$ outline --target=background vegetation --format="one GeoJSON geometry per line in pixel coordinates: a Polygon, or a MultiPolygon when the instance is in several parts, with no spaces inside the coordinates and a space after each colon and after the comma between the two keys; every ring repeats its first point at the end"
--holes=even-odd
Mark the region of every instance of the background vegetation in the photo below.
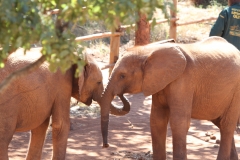
{"type": "MultiPolygon", "coordinates": [[[[221,4],[216,1],[211,1],[210,5],[204,7],[200,5],[196,6],[190,1],[179,1],[177,8],[177,17],[179,18],[179,22],[187,22],[197,20],[203,18],[213,17],[217,17],[221,10],[226,6],[221,4]]],[[[200,23],[198,23],[182,26],[177,27],[177,43],[190,43],[198,41],[209,36],[210,30],[215,21],[207,21],[200,23]]],[[[103,57],[102,59],[108,62],[109,50],[109,45],[110,41],[108,37],[103,39],[98,39],[93,41],[89,41],[85,42],[87,49],[88,53],[95,55],[97,57],[103,57]]],[[[74,32],[77,36],[81,36],[88,35],[95,33],[100,33],[104,32],[108,30],[103,21],[89,21],[84,25],[77,24],[79,26],[75,28],[74,32]]],[[[158,24],[152,27],[151,30],[150,40],[153,42],[168,39],[169,37],[169,23],[161,23],[163,24],[158,24]]],[[[121,45],[120,52],[122,53],[128,48],[134,45],[135,32],[135,28],[132,28],[126,31],[125,31],[123,36],[121,36],[121,45]]],[[[154,12],[153,17],[159,20],[165,18],[165,15],[162,10],[158,9],[154,12]]]]}
{"type": "Polygon", "coordinates": [[[162,0],[131,0],[133,1],[125,0],[50,0],[9,0],[11,1],[0,0],[0,37],[1,35],[0,44],[1,48],[0,53],[0,67],[3,67],[5,58],[12,52],[21,47],[28,49],[35,43],[40,43],[43,48],[42,51],[43,55],[50,64],[50,68],[54,71],[59,66],[63,71],[69,68],[72,63],[79,63],[78,59],[74,56],[73,52],[77,52],[80,57],[82,50],[76,50],[77,45],[74,40],[75,36],[71,31],[77,22],[81,25],[87,25],[87,22],[96,20],[103,21],[105,26],[111,31],[118,27],[119,23],[126,24],[133,23],[138,20],[138,16],[137,12],[142,12],[147,14],[149,19],[152,17],[153,13],[156,8],[164,9],[164,4],[162,0]],[[52,19],[51,12],[54,9],[60,9],[56,17],[52,19]]]}
{"type": "Polygon", "coordinates": [[[135,23],[138,19],[138,12],[145,13],[150,20],[156,8],[164,10],[165,6],[163,0],[101,0],[8,0],[10,1],[0,0],[0,68],[4,67],[4,62],[9,55],[21,46],[25,51],[31,48],[35,44],[40,44],[42,47],[42,57],[34,63],[14,73],[5,79],[0,85],[0,93],[15,79],[28,73],[36,68],[46,60],[50,63],[50,70],[55,71],[59,68],[63,71],[66,71],[73,63],[79,65],[78,72],[83,65],[82,56],[82,45],[78,46],[75,40],[75,36],[72,32],[78,22],[81,25],[85,25],[89,22],[94,21],[102,21],[109,31],[114,31],[120,24],[130,24],[135,23]],[[52,16],[52,11],[58,8],[58,12],[57,16],[52,16]]]}

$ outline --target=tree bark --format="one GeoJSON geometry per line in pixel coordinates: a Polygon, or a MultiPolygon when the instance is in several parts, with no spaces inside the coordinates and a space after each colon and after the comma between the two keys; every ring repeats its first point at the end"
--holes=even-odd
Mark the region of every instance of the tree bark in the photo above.
{"type": "Polygon", "coordinates": [[[137,23],[137,29],[135,33],[135,46],[141,45],[145,45],[149,43],[150,43],[150,25],[145,14],[139,13],[139,21],[137,23]]]}

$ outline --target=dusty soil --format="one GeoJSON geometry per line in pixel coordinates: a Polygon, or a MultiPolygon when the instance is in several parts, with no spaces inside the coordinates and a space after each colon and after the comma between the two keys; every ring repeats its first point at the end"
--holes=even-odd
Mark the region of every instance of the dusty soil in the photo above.
{"type": "MultiPolygon", "coordinates": [[[[128,159],[147,160],[151,159],[152,154],[149,121],[151,97],[144,97],[142,93],[135,95],[127,95],[127,96],[131,103],[131,110],[128,115],[121,117],[110,116],[109,139],[110,147],[106,149],[102,149],[102,140],[100,130],[100,119],[99,114],[80,114],[82,113],[80,109],[73,111],[71,115],[72,129],[69,134],[66,159],[69,160],[117,160],[128,159]]],[[[213,134],[219,140],[219,130],[210,122],[206,121],[192,120],[190,128],[187,137],[188,159],[203,159],[205,160],[216,159],[219,147],[215,140],[210,139],[210,134],[213,134]],[[206,135],[207,131],[209,135],[206,135]]],[[[29,132],[25,132],[23,133],[16,133],[13,138],[9,146],[9,156],[10,160],[20,160],[24,159],[27,153],[29,138],[29,132]]],[[[51,130],[49,130],[43,150],[42,159],[44,160],[51,159],[52,151],[52,147],[51,130]]],[[[170,126],[168,127],[167,142],[167,158],[172,160],[172,147],[170,126]]],[[[236,146],[240,157],[240,136],[235,134],[236,146]]],[[[106,83],[108,70],[104,70],[104,83],[106,83]]],[[[102,62],[98,62],[100,66],[107,63],[102,62]]],[[[114,103],[120,103],[117,98],[114,103]]]]}

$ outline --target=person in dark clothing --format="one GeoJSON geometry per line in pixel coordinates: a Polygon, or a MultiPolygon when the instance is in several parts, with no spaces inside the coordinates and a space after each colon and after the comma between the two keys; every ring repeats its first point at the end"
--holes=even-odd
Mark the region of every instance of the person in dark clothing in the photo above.
{"type": "Polygon", "coordinates": [[[212,27],[210,32],[210,36],[220,36],[227,40],[230,43],[240,50],[240,0],[228,0],[228,7],[222,10],[219,15],[215,23],[212,27]]]}

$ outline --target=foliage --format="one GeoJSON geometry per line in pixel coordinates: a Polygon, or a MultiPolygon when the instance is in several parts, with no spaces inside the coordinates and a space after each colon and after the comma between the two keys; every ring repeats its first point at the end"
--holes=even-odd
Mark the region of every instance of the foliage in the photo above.
{"type": "Polygon", "coordinates": [[[39,43],[43,46],[42,53],[50,64],[51,70],[55,71],[57,67],[60,67],[63,71],[70,67],[71,63],[76,63],[80,66],[82,65],[75,56],[81,56],[82,52],[82,49],[76,49],[78,44],[75,41],[75,37],[72,33],[71,28],[64,26],[65,22],[69,22],[73,23],[80,22],[80,24],[84,24],[88,21],[95,20],[103,20],[110,31],[118,27],[119,21],[123,24],[130,24],[135,22],[138,20],[138,16],[137,12],[141,12],[147,14],[149,19],[151,18],[155,9],[157,8],[164,9],[163,0],[86,0],[0,0],[0,48],[0,67],[4,67],[4,61],[9,54],[17,49],[17,48],[22,47],[26,50],[30,48],[35,43],[39,43]],[[50,11],[54,9],[60,9],[56,19],[52,18],[50,11]],[[56,27],[55,23],[56,21],[62,24],[60,29],[56,27]]]}
{"type": "Polygon", "coordinates": [[[206,8],[210,5],[213,6],[219,6],[226,7],[228,5],[228,1],[224,0],[192,0],[192,1],[195,5],[195,6],[199,7],[206,8]]]}

